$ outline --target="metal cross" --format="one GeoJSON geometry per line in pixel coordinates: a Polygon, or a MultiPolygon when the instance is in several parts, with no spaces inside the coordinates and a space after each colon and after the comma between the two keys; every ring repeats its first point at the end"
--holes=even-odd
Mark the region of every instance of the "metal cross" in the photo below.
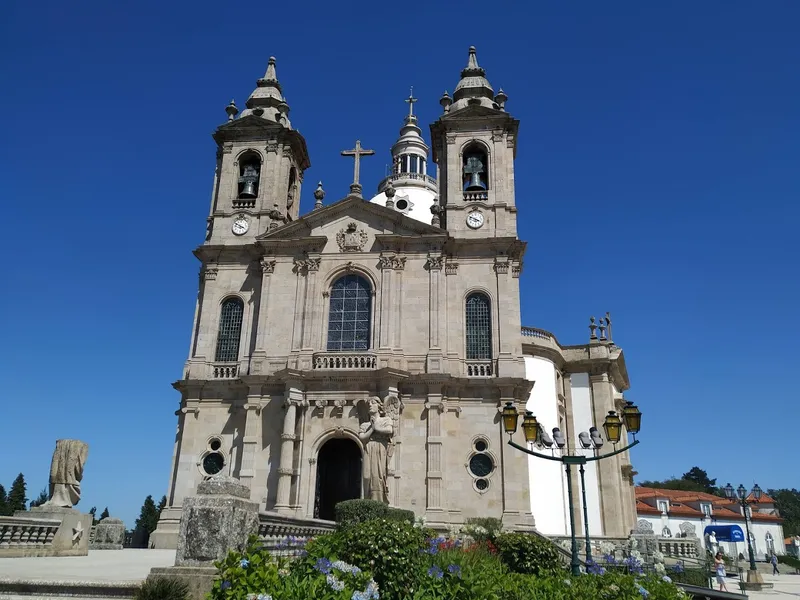
{"type": "Polygon", "coordinates": [[[360,160],[362,156],[367,156],[376,154],[373,150],[362,149],[360,140],[357,140],[354,149],[351,150],[341,151],[342,156],[354,156],[354,178],[353,182],[350,186],[350,192],[352,195],[361,196],[362,188],[359,182],[360,170],[360,160]]]}
{"type": "Polygon", "coordinates": [[[409,116],[413,116],[413,104],[417,102],[418,100],[419,99],[413,97],[413,86],[411,86],[410,95],[405,101],[409,104],[409,116]]]}

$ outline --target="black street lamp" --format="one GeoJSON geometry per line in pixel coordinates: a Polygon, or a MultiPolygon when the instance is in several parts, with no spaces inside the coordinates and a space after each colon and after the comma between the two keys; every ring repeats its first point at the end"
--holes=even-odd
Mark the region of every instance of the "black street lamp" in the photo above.
{"type": "MultiPolygon", "coordinates": [[[[585,531],[586,555],[587,561],[591,559],[590,543],[584,475],[584,464],[611,457],[626,451],[639,443],[635,436],[639,432],[641,424],[641,411],[629,400],[623,409],[621,418],[615,411],[609,411],[603,424],[607,440],[616,447],[622,437],[623,427],[635,437],[633,442],[624,447],[606,454],[587,457],[580,454],[565,454],[558,457],[540,453],[514,443],[512,437],[517,429],[519,414],[513,402],[507,402],[502,411],[503,428],[509,436],[508,444],[514,448],[532,456],[563,463],[566,472],[571,538],[571,561],[570,568],[573,575],[580,575],[580,564],[575,527],[571,465],[578,465],[581,479],[585,531]]],[[[528,410],[523,419],[522,427],[525,439],[528,444],[540,441],[549,447],[554,443],[544,432],[536,417],[528,410]]],[[[603,441],[596,427],[591,427],[588,433],[580,433],[579,440],[584,449],[592,448],[597,451],[602,447],[603,441]]],[[[553,428],[553,437],[558,448],[562,449],[567,446],[566,440],[559,428],[553,428]]]]}
{"type": "Polygon", "coordinates": [[[725,494],[728,499],[739,503],[743,509],[745,521],[750,567],[750,571],[757,571],[756,567],[749,526],[750,518],[750,514],[748,511],[748,505],[759,502],[763,493],[761,488],[756,483],[753,488],[752,495],[755,501],[748,501],[747,490],[742,484],[735,490],[729,482],[723,489],[725,494]]]}

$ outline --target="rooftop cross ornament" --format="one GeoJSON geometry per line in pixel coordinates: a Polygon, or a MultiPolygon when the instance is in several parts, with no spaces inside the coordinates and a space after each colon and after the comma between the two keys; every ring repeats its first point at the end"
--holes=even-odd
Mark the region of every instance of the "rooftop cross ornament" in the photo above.
{"type": "Polygon", "coordinates": [[[360,160],[362,156],[367,156],[376,154],[373,150],[362,149],[360,140],[357,140],[354,149],[351,150],[341,151],[342,156],[354,156],[354,180],[350,187],[350,194],[361,197],[362,187],[359,182],[360,170],[360,160]]]}
{"type": "Polygon", "coordinates": [[[413,104],[417,102],[418,100],[419,99],[413,97],[413,86],[411,86],[410,95],[405,101],[409,104],[409,117],[413,117],[413,104]]]}

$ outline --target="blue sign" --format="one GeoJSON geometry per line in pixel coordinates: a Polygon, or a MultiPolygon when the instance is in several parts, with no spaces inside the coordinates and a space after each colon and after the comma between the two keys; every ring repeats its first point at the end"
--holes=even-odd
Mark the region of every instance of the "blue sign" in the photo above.
{"type": "Polygon", "coordinates": [[[718,542],[745,542],[745,537],[743,531],[738,525],[713,525],[705,527],[704,534],[705,535],[712,533],[714,534],[718,542]]]}

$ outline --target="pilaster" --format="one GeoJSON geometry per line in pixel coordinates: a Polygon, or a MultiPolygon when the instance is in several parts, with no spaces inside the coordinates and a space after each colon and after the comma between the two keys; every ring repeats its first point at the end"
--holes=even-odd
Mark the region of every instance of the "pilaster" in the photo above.
{"type": "Polygon", "coordinates": [[[260,498],[253,498],[252,482],[255,475],[255,458],[261,438],[261,421],[262,397],[260,385],[250,386],[246,404],[243,406],[246,412],[244,436],[242,442],[242,453],[239,481],[251,489],[250,499],[260,501],[260,498]]]}
{"type": "MultiPolygon", "coordinates": [[[[533,529],[534,523],[530,502],[530,481],[528,455],[513,448],[505,443],[501,443],[500,448],[502,476],[502,498],[503,506],[501,519],[504,526],[510,529],[520,530],[533,529]]],[[[524,410],[525,400],[516,397],[516,387],[512,385],[499,385],[500,397],[497,409],[500,414],[504,406],[509,402],[513,403],[519,411],[524,410]]],[[[498,426],[500,430],[500,439],[505,441],[506,435],[503,429],[502,419],[498,419],[498,426]]]]}
{"type": "Polygon", "coordinates": [[[291,386],[287,391],[284,407],[285,411],[283,426],[281,436],[281,444],[280,459],[278,471],[279,475],[275,510],[279,512],[291,513],[290,497],[294,472],[294,449],[296,436],[297,414],[298,407],[303,403],[304,397],[303,391],[291,386]]]}
{"type": "Polygon", "coordinates": [[[302,351],[313,352],[313,334],[315,325],[315,321],[317,296],[317,289],[318,273],[321,260],[318,254],[308,254],[308,258],[304,262],[304,267],[306,279],[306,294],[303,313],[302,334],[302,351]]]}
{"type": "Polygon", "coordinates": [[[497,290],[494,310],[497,321],[497,340],[494,344],[498,358],[497,373],[499,377],[512,377],[520,375],[515,363],[515,345],[519,337],[519,325],[520,321],[517,295],[511,289],[510,261],[508,256],[497,256],[493,266],[496,276],[496,282],[497,290]]]}
{"type": "Polygon", "coordinates": [[[427,451],[426,479],[426,507],[425,520],[430,526],[445,525],[448,519],[446,508],[448,504],[446,497],[446,488],[444,484],[443,458],[445,453],[445,438],[442,434],[442,420],[445,409],[441,387],[433,384],[429,389],[425,406],[427,410],[427,416],[426,420],[427,428],[426,447],[427,451]]]}
{"type": "Polygon", "coordinates": [[[442,322],[446,317],[446,306],[444,315],[440,314],[445,304],[442,300],[443,292],[442,273],[445,259],[443,255],[436,253],[430,253],[426,265],[429,275],[429,346],[427,360],[427,373],[439,373],[443,371],[443,355],[441,343],[443,339],[442,322]]]}
{"type": "Polygon", "coordinates": [[[393,292],[392,288],[393,278],[392,261],[395,255],[391,253],[382,253],[379,259],[379,266],[381,270],[381,299],[379,345],[380,349],[390,349],[392,344],[393,337],[392,332],[394,322],[391,316],[391,308],[393,305],[393,292]]]}
{"type": "Polygon", "coordinates": [[[265,355],[266,351],[268,334],[267,329],[267,322],[270,299],[269,295],[272,278],[275,269],[276,261],[271,257],[262,257],[260,261],[260,267],[262,275],[260,292],[259,297],[259,307],[258,320],[256,332],[256,343],[255,354],[261,355],[265,355]]]}

